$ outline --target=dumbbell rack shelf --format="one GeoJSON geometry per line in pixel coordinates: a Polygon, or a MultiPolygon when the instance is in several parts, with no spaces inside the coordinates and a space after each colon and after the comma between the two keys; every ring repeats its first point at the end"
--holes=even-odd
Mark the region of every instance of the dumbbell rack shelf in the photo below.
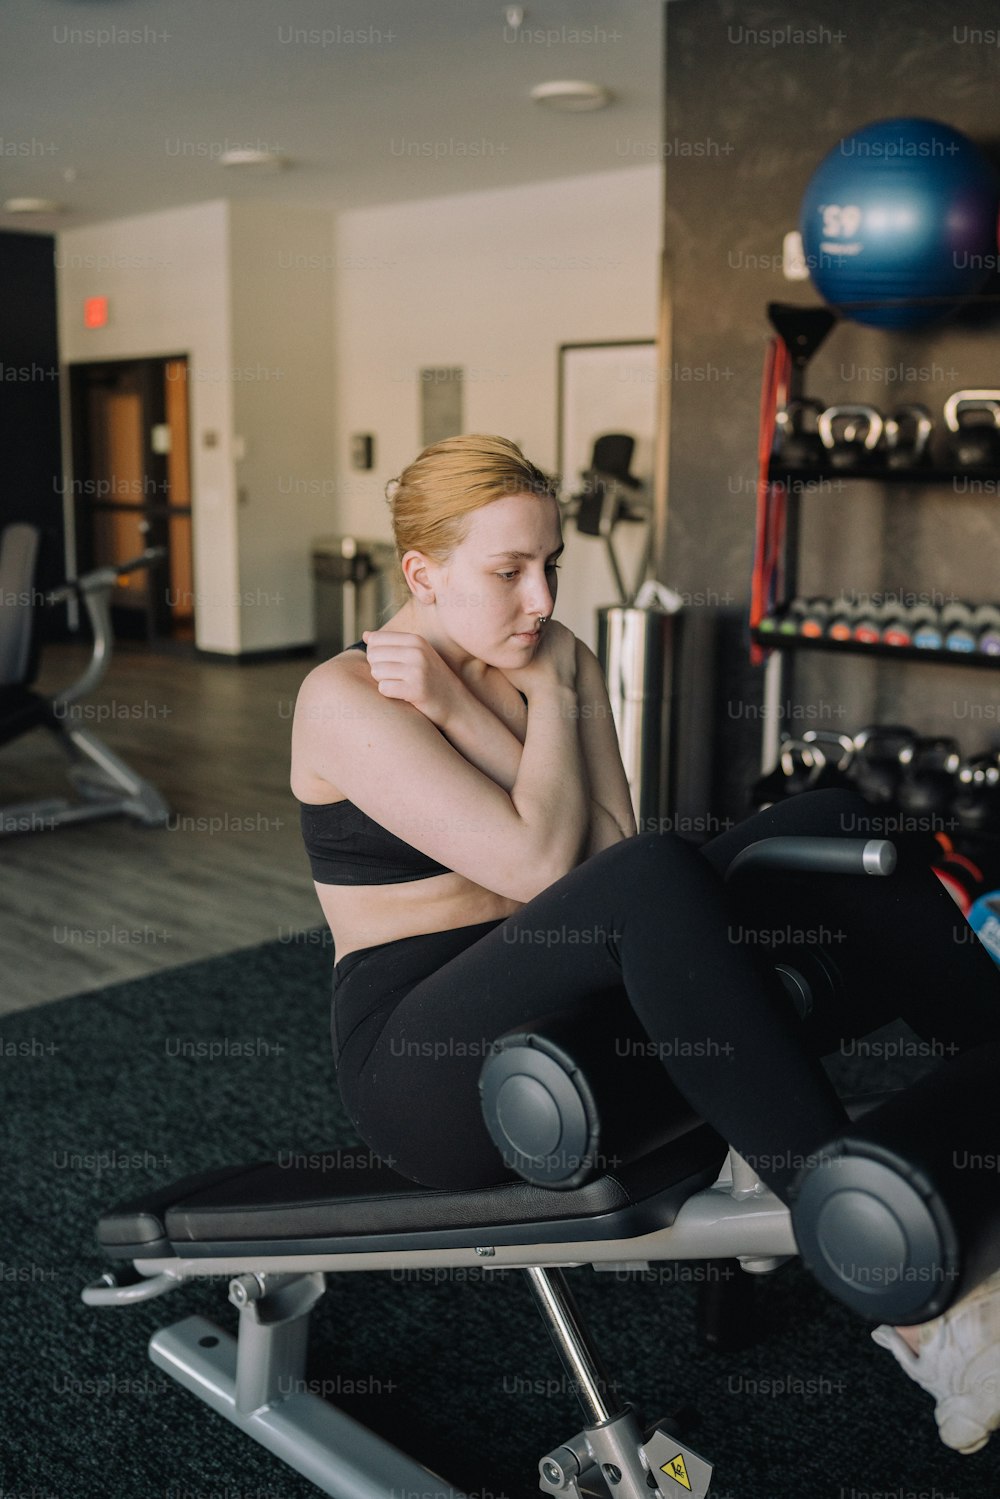
{"type": "Polygon", "coordinates": [[[990,669],[1000,670],[1000,658],[979,652],[958,652],[949,650],[831,640],[820,637],[781,635],[772,632],[757,630],[751,632],[753,637],[762,647],[777,651],[811,650],[887,659],[990,669]]]}
{"type": "MultiPolygon", "coordinates": [[[[802,466],[790,466],[775,460],[769,465],[768,476],[773,482],[780,482],[797,490],[810,486],[837,480],[848,482],[867,480],[897,484],[925,485],[932,484],[954,484],[958,481],[991,482],[997,485],[996,494],[1000,497],[1000,468],[972,467],[961,469],[936,467],[929,464],[919,468],[895,468],[874,464],[838,469],[832,467],[802,466]]],[[[975,490],[964,491],[975,494],[975,490]]]]}
{"type": "MultiPolygon", "coordinates": [[[[768,481],[784,486],[786,516],[781,555],[785,602],[775,605],[770,612],[776,616],[796,595],[800,533],[799,502],[811,492],[827,492],[839,481],[846,485],[866,480],[888,485],[952,485],[958,499],[965,493],[978,499],[993,492],[1000,496],[1000,468],[981,466],[962,468],[935,462],[932,458],[904,468],[877,461],[839,467],[827,463],[795,465],[782,460],[780,454],[770,459],[766,469],[768,481]]],[[[779,760],[783,705],[793,698],[792,665],[796,651],[819,651],[902,662],[969,667],[998,670],[1000,658],[983,653],[791,635],[751,628],[750,635],[756,646],[769,652],[765,666],[761,770],[764,774],[779,760]]],[[[804,395],[805,371],[810,361],[840,318],[830,309],[769,302],[767,310],[770,323],[784,343],[791,360],[785,401],[801,400],[804,395]]]]}

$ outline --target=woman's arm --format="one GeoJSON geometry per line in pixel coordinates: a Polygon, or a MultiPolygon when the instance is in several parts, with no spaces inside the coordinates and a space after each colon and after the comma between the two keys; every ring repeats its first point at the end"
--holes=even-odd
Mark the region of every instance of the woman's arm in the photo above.
{"type": "MultiPolygon", "coordinates": [[[[635,834],[636,826],[603,676],[597,657],[577,639],[578,731],[587,777],[590,808],[590,826],[584,859],[635,834]]],[[[523,747],[516,735],[457,678],[449,710],[437,726],[457,751],[508,793],[515,781],[523,747]]]]}
{"type": "MultiPolygon", "coordinates": [[[[486,705],[422,638],[407,633],[384,631],[364,632],[369,649],[368,664],[384,693],[416,705],[465,761],[510,795],[518,778],[523,751],[522,742],[492,707],[486,705]]],[[[597,658],[582,642],[560,627],[573,644],[575,688],[571,712],[576,721],[578,755],[589,818],[581,854],[582,859],[635,834],[636,828],[603,674],[597,658]]]]}
{"type": "Polygon", "coordinates": [[[578,637],[576,641],[577,689],[580,710],[580,737],[592,801],[611,819],[623,839],[635,836],[637,830],[627,778],[623,766],[608,693],[600,661],[578,637]]]}

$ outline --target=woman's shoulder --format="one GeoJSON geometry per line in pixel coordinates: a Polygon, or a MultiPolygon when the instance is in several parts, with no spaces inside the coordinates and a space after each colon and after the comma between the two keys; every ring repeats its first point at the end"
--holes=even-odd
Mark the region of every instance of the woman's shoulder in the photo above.
{"type": "Polygon", "coordinates": [[[299,689],[300,701],[319,697],[336,696],[346,682],[358,682],[376,685],[367,664],[367,657],[365,651],[353,648],[348,648],[338,654],[328,658],[314,667],[303,680],[299,689]]]}
{"type": "Polygon", "coordinates": [[[348,649],[320,663],[311,670],[300,684],[294,708],[291,740],[292,790],[304,802],[325,802],[342,796],[332,778],[318,770],[319,761],[325,760],[324,749],[330,745],[332,727],[341,731],[334,737],[340,738],[349,718],[369,715],[367,697],[384,701],[368,668],[365,652],[348,649]]]}

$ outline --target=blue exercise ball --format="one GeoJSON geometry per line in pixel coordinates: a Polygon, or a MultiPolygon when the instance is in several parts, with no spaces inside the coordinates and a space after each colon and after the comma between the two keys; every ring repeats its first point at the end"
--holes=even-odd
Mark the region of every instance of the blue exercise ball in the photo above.
{"type": "Polygon", "coordinates": [[[914,328],[945,316],[983,285],[997,262],[997,218],[1000,201],[1000,177],[980,148],[960,132],[935,120],[904,117],[875,121],[841,140],[820,164],[809,183],[801,207],[801,229],[807,265],[818,292],[845,317],[874,327],[914,328]],[[886,305],[862,307],[845,305],[930,297],[950,299],[933,306],[886,305]]]}

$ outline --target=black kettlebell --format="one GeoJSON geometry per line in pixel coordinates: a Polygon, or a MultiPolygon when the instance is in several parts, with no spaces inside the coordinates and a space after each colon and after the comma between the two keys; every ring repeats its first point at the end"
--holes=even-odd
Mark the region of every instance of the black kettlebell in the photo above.
{"type": "Polygon", "coordinates": [[[801,736],[804,744],[816,746],[824,756],[825,763],[811,788],[817,790],[852,786],[850,771],[855,751],[854,740],[846,735],[825,731],[809,729],[801,736]]]}
{"type": "Polygon", "coordinates": [[[877,805],[893,804],[904,767],[902,756],[911,750],[918,736],[907,726],[873,724],[865,727],[853,737],[854,753],[851,765],[852,780],[859,793],[868,801],[877,805]]]}
{"type": "Polygon", "coordinates": [[[818,418],[818,428],[821,440],[831,467],[836,470],[849,470],[878,462],[881,456],[878,447],[883,431],[883,420],[876,408],[862,403],[829,407],[818,418]]]}
{"type": "Polygon", "coordinates": [[[920,404],[901,405],[886,421],[884,428],[885,450],[885,463],[890,470],[897,470],[918,467],[929,460],[928,446],[933,429],[933,422],[926,407],[920,404]]]}
{"type": "Polygon", "coordinates": [[[915,740],[912,746],[901,753],[900,760],[904,768],[897,790],[897,802],[903,810],[916,815],[940,814],[947,809],[955,790],[955,778],[962,761],[957,742],[949,736],[922,737],[915,740]]]}
{"type": "Polygon", "coordinates": [[[790,402],[776,412],[774,455],[781,465],[789,469],[826,467],[826,456],[818,429],[818,421],[823,409],[822,403],[815,399],[802,398],[790,402]]]}
{"type": "Polygon", "coordinates": [[[948,460],[958,469],[1000,467],[1000,390],[957,390],[946,401],[944,407],[944,421],[951,435],[948,444],[948,460]]]}
{"type": "Polygon", "coordinates": [[[963,831],[974,833],[997,830],[1000,825],[1000,752],[988,751],[962,760],[955,777],[956,793],[951,803],[951,810],[963,831]]]}
{"type": "Polygon", "coordinates": [[[811,745],[803,741],[789,738],[782,742],[777,765],[754,784],[750,794],[751,806],[761,809],[808,790],[815,789],[826,764],[826,759],[818,745],[811,745]]]}

